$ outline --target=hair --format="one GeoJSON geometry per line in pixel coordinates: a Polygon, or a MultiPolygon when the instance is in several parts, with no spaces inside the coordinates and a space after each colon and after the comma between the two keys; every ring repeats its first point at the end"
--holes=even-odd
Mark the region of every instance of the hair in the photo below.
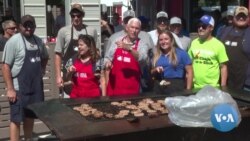
{"type": "MultiPolygon", "coordinates": [[[[100,58],[100,54],[98,53],[98,49],[96,48],[96,44],[94,38],[92,36],[88,35],[86,35],[80,34],[78,38],[78,41],[81,40],[88,46],[90,55],[91,57],[91,61],[95,63],[100,58]]],[[[80,56],[77,57],[80,58],[80,56]]]]}
{"type": "Polygon", "coordinates": [[[139,23],[140,27],[141,25],[141,21],[137,18],[131,18],[130,20],[129,18],[127,25],[130,25],[135,22],[139,23]]]}
{"type": "Polygon", "coordinates": [[[13,24],[17,24],[12,20],[7,20],[3,22],[2,25],[3,30],[6,30],[8,27],[8,25],[13,24]]]}
{"type": "Polygon", "coordinates": [[[169,36],[171,41],[171,44],[169,53],[167,55],[168,59],[169,57],[169,61],[173,66],[177,66],[178,61],[175,48],[176,48],[176,46],[175,42],[174,37],[170,31],[167,30],[163,31],[159,34],[157,43],[156,48],[156,52],[154,54],[153,61],[153,65],[155,68],[157,60],[159,59],[163,51],[161,48],[160,44],[159,43],[159,36],[163,34],[165,34],[169,36]]]}

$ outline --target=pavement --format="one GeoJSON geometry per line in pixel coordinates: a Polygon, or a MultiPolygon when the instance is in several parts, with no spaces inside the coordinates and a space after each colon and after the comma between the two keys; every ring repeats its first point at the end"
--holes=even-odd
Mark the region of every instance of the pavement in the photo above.
{"type": "MultiPolygon", "coordinates": [[[[57,139],[55,135],[52,134],[50,130],[42,121],[38,120],[37,120],[34,125],[33,136],[33,140],[31,141],[59,141],[59,139],[57,139]]],[[[9,136],[9,128],[6,130],[1,130],[0,133],[0,141],[10,141],[9,136]]],[[[22,141],[24,141],[22,126],[21,129],[21,134],[20,132],[21,138],[20,136],[21,140],[22,141]]]]}

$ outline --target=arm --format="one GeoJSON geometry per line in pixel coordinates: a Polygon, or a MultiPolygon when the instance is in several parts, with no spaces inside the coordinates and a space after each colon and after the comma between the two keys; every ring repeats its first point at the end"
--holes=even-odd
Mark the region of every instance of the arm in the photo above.
{"type": "Polygon", "coordinates": [[[12,79],[11,70],[9,65],[5,63],[4,63],[2,67],[3,78],[4,78],[7,89],[7,97],[8,97],[10,102],[15,102],[17,98],[16,95],[16,91],[15,91],[12,79]]]}
{"type": "Polygon", "coordinates": [[[226,63],[222,63],[221,65],[220,63],[220,67],[221,79],[221,86],[226,86],[228,74],[227,67],[226,63]]]}
{"type": "Polygon", "coordinates": [[[185,66],[186,74],[186,82],[187,80],[186,84],[187,82],[186,89],[190,90],[191,89],[192,89],[193,75],[193,70],[192,65],[187,65],[185,66]]]}
{"type": "Polygon", "coordinates": [[[62,54],[57,52],[55,54],[55,67],[56,79],[56,83],[58,87],[61,87],[63,84],[63,82],[61,74],[61,66],[62,54]]]}
{"type": "Polygon", "coordinates": [[[106,96],[106,90],[107,85],[106,81],[107,83],[105,76],[105,70],[103,70],[101,71],[100,82],[101,86],[102,96],[106,96]]]}

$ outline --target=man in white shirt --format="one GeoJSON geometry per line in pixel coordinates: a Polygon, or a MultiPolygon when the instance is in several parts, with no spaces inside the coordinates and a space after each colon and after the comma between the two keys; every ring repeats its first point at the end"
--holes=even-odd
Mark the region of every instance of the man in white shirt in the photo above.
{"type": "MultiPolygon", "coordinates": [[[[168,14],[164,11],[161,11],[157,13],[156,18],[157,16],[156,23],[156,29],[149,32],[148,32],[152,39],[154,43],[154,46],[156,46],[158,40],[158,36],[161,31],[168,30],[169,28],[168,14]]],[[[178,47],[183,49],[181,42],[177,35],[173,33],[173,35],[175,39],[175,41],[178,47]]]]}
{"type": "Polygon", "coordinates": [[[176,34],[179,38],[181,42],[183,49],[183,50],[187,51],[190,46],[191,42],[191,39],[189,37],[185,36],[181,33],[182,29],[182,22],[180,18],[178,17],[172,17],[170,20],[170,31],[176,34]]]}

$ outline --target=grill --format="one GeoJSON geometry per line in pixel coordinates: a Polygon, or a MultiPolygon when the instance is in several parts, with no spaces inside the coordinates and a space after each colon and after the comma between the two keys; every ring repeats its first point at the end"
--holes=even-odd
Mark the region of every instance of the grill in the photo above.
{"type": "Polygon", "coordinates": [[[130,100],[126,100],[107,102],[95,102],[91,103],[72,106],[69,106],[73,109],[82,115],[86,120],[91,121],[98,122],[102,121],[117,120],[125,119],[129,121],[138,121],[138,118],[141,117],[147,116],[151,118],[163,115],[167,115],[167,110],[164,104],[164,98],[166,97],[153,97],[151,98],[138,98],[130,100]]]}
{"type": "MultiPolygon", "coordinates": [[[[55,99],[44,102],[31,105],[28,108],[34,112],[40,120],[44,122],[52,132],[56,135],[58,139],[65,141],[82,140],[110,140],[108,141],[117,140],[121,141],[130,140],[172,140],[176,141],[178,140],[182,140],[183,136],[191,132],[196,133],[201,131],[200,128],[183,128],[173,125],[168,118],[167,114],[163,114],[159,113],[155,116],[151,117],[146,113],[141,117],[134,117],[131,113],[126,117],[118,119],[111,118],[95,118],[91,116],[85,116],[81,115],[78,111],[74,110],[74,107],[79,106],[84,103],[89,105],[101,111],[108,112],[115,114],[119,111],[124,109],[120,107],[115,108],[111,106],[111,102],[122,102],[123,100],[130,101],[135,104],[143,99],[148,98],[155,100],[153,101],[161,100],[165,99],[166,95],[159,95],[155,96],[149,95],[139,97],[126,97],[104,98],[102,97],[98,99],[55,99]]],[[[240,107],[242,116],[247,119],[241,121],[245,124],[240,124],[241,126],[237,128],[240,134],[245,131],[249,131],[250,125],[250,112],[249,108],[250,96],[247,92],[235,91],[229,90],[232,95],[240,102],[240,107]]],[[[222,133],[218,135],[214,135],[214,130],[210,129],[213,131],[211,136],[215,141],[215,138],[224,139],[217,136],[225,135],[222,133]]],[[[173,94],[168,96],[184,95],[188,95],[185,91],[184,93],[173,94]]],[[[239,135],[243,140],[249,139],[243,135],[239,135]]],[[[193,94],[193,92],[188,94],[193,94]]]]}

